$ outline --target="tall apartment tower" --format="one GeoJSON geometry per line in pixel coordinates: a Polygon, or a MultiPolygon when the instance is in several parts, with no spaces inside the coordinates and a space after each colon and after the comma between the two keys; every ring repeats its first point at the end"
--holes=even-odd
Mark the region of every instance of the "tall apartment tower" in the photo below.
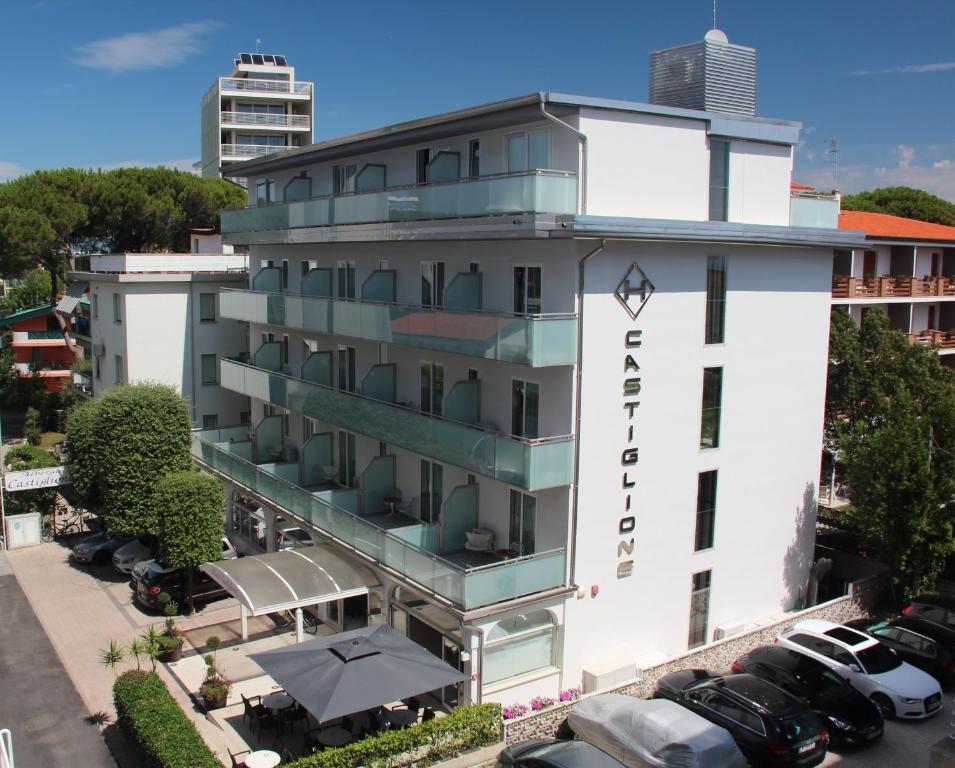
{"type": "Polygon", "coordinates": [[[295,80],[295,68],[289,65],[285,56],[276,54],[242,53],[234,61],[234,68],[228,76],[218,78],[203,97],[201,104],[201,175],[206,176],[221,176],[223,170],[232,164],[311,144],[313,140],[313,83],[295,80]]]}

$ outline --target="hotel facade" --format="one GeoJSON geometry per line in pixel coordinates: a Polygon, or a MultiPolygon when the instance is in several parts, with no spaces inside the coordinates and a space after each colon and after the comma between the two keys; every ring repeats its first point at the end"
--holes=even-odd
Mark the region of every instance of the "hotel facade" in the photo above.
{"type": "Polygon", "coordinates": [[[227,487],[228,525],[240,530],[256,515],[272,552],[281,525],[299,525],[337,561],[352,563],[363,584],[314,601],[318,617],[336,629],[385,621],[472,676],[470,683],[444,693],[447,701],[521,701],[582,685],[589,691],[636,675],[642,667],[769,621],[805,602],[812,558],[825,389],[833,248],[857,248],[859,236],[837,228],[838,199],[824,195],[792,197],[790,184],[799,124],[738,114],[547,93],[536,93],[322,143],[229,170],[248,179],[249,208],[223,213],[223,240],[249,248],[250,285],[219,293],[222,317],[249,323],[251,357],[220,360],[222,387],[251,398],[251,425],[194,432],[193,455],[227,487]]]}

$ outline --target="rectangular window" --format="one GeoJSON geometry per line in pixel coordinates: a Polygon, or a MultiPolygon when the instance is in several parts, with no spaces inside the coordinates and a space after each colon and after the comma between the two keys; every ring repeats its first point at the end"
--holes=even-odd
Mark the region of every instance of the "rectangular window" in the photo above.
{"type": "Polygon", "coordinates": [[[281,263],[281,287],[283,291],[287,291],[289,284],[289,263],[287,259],[283,259],[281,263]]]}
{"type": "Polygon", "coordinates": [[[506,137],[507,165],[507,172],[512,173],[521,172],[527,170],[526,141],[526,134],[521,133],[517,134],[511,134],[506,137]]]}
{"type": "Polygon", "coordinates": [[[218,429],[218,418],[217,414],[206,414],[208,415],[203,415],[202,420],[203,429],[218,429]]]}
{"type": "Polygon", "coordinates": [[[262,205],[275,201],[275,183],[274,179],[259,179],[256,184],[256,198],[257,204],[262,205]]]}
{"type": "Polygon", "coordinates": [[[200,359],[201,361],[201,384],[213,384],[217,383],[217,355],[213,353],[211,354],[202,354],[200,359]]]}
{"type": "Polygon", "coordinates": [[[694,551],[698,551],[711,548],[714,541],[715,508],[717,484],[717,470],[698,473],[698,484],[697,509],[694,551]]]}
{"type": "Polygon", "coordinates": [[[693,574],[690,609],[690,621],[688,643],[688,650],[707,643],[707,631],[710,587],[711,583],[711,571],[709,570],[693,574]]]}
{"type": "Polygon", "coordinates": [[[114,355],[114,369],[115,374],[114,379],[115,384],[119,385],[123,384],[124,376],[124,361],[122,356],[118,355],[114,355]]]}
{"type": "Polygon", "coordinates": [[[283,364],[287,366],[289,363],[289,334],[283,334],[282,339],[282,360],[283,364]]]}
{"type": "Polygon", "coordinates": [[[303,441],[309,440],[318,430],[318,425],[317,421],[307,416],[303,416],[303,441]]]}
{"type": "Polygon", "coordinates": [[[539,437],[539,384],[517,380],[512,380],[512,432],[513,436],[535,439],[539,437]]]}
{"type": "Polygon", "coordinates": [[[425,523],[436,523],[439,519],[443,495],[443,469],[442,465],[424,460],[420,460],[420,519],[425,523]]]}
{"type": "Polygon", "coordinates": [[[513,283],[514,301],[514,312],[521,314],[541,314],[541,299],[542,269],[538,266],[515,266],[513,283]]]}
{"type": "Polygon", "coordinates": [[[355,179],[357,175],[357,165],[350,164],[348,165],[337,165],[333,167],[333,194],[338,195],[355,193],[355,179]]]}
{"type": "Polygon", "coordinates": [[[338,388],[343,391],[352,392],[356,392],[356,348],[340,346],[338,349],[338,388]]]}
{"type": "Polygon", "coordinates": [[[709,204],[709,221],[728,221],[728,207],[729,141],[710,139],[709,204]]]}
{"type": "Polygon", "coordinates": [[[712,255],[708,257],[706,284],[706,311],[705,344],[711,344],[724,343],[726,292],[726,257],[722,255],[712,255]]]}
{"type": "Polygon", "coordinates": [[[480,140],[472,140],[469,142],[468,163],[468,167],[469,175],[472,179],[480,176],[480,140]]]}
{"type": "Polygon", "coordinates": [[[240,411],[239,416],[239,423],[243,425],[249,424],[251,420],[251,416],[250,412],[246,411],[240,411]]]}
{"type": "Polygon", "coordinates": [[[549,132],[545,130],[526,133],[510,134],[506,136],[507,172],[512,173],[549,168],[550,164],[549,155],[549,132]]]}
{"type": "Polygon", "coordinates": [[[721,411],[722,367],[704,368],[703,385],[700,447],[706,449],[719,447],[721,411]]]}
{"type": "Polygon", "coordinates": [[[476,262],[469,262],[468,269],[469,273],[474,274],[480,273],[480,263],[476,262]]]}
{"type": "Polygon", "coordinates": [[[511,489],[510,494],[509,536],[509,547],[517,551],[521,556],[534,554],[535,550],[536,514],[536,498],[511,489]]]}
{"type": "Polygon", "coordinates": [[[113,308],[114,322],[118,323],[122,323],[123,320],[122,315],[122,296],[118,293],[113,293],[112,296],[113,308]]]}
{"type": "Polygon", "coordinates": [[[355,262],[343,261],[337,262],[337,295],[340,298],[353,299],[356,297],[356,275],[355,262]]]}
{"type": "Polygon", "coordinates": [[[93,360],[94,375],[97,380],[101,380],[101,373],[102,365],[99,357],[94,357],[93,360]]]}
{"type": "Polygon", "coordinates": [[[214,293],[200,293],[199,298],[200,322],[214,322],[216,319],[216,302],[214,293]]]}
{"type": "Polygon", "coordinates": [[[339,455],[339,481],[341,485],[348,487],[354,487],[356,474],[356,440],[355,435],[344,431],[338,431],[339,455]]]}
{"type": "Polygon", "coordinates": [[[441,262],[421,262],[421,305],[428,307],[443,307],[445,269],[445,264],[441,262]]]}
{"type": "Polygon", "coordinates": [[[435,415],[441,416],[443,408],[443,386],[444,378],[443,365],[426,361],[422,361],[420,365],[420,377],[421,411],[435,415]]]}
{"type": "Polygon", "coordinates": [[[431,150],[427,148],[416,150],[416,184],[425,184],[428,180],[428,164],[431,158],[431,150]]]}

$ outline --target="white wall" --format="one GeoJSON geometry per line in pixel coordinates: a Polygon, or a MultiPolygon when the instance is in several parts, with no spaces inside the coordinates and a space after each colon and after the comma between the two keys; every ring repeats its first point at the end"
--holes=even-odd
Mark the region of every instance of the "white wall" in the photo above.
{"type": "Polygon", "coordinates": [[[792,172],[792,147],[733,140],[730,145],[729,176],[729,221],[745,223],[788,226],[790,219],[790,183],[792,172]]]}

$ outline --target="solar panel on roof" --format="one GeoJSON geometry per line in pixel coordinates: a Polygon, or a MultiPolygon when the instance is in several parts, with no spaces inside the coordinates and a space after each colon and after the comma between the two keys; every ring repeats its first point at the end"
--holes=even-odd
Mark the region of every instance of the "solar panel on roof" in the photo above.
{"type": "Polygon", "coordinates": [[[241,62],[245,64],[252,64],[252,56],[247,53],[241,53],[240,56],[241,62]]]}
{"type": "Polygon", "coordinates": [[[262,65],[264,63],[263,56],[260,54],[252,54],[252,64],[262,65]]]}

